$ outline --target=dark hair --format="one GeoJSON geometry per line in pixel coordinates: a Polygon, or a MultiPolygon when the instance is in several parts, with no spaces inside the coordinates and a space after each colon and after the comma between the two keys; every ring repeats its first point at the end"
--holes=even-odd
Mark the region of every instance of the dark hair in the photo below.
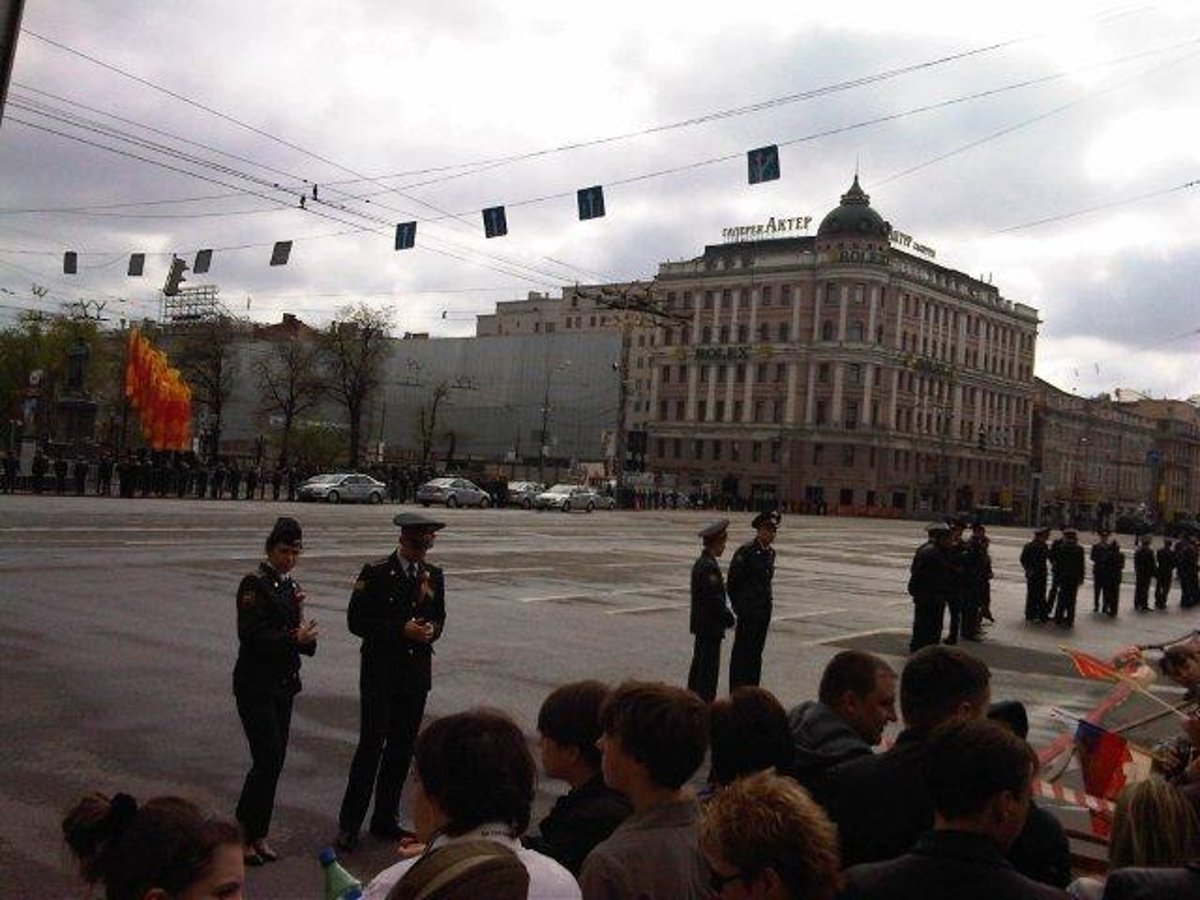
{"type": "Polygon", "coordinates": [[[512,720],[498,711],[478,709],[443,717],[434,721],[417,737],[414,753],[416,771],[424,791],[450,819],[443,830],[450,835],[463,834],[485,822],[502,822],[508,824],[514,837],[524,832],[529,824],[535,786],[536,768],[524,735],[512,720]]]}
{"type": "Polygon", "coordinates": [[[1200,654],[1195,646],[1189,644],[1172,646],[1165,649],[1159,663],[1161,672],[1170,677],[1189,662],[1200,654]]]}
{"type": "Polygon", "coordinates": [[[823,673],[819,688],[818,700],[827,706],[833,706],[846,691],[851,691],[856,697],[864,698],[874,690],[880,673],[889,673],[894,675],[894,671],[883,659],[867,652],[856,650],[845,650],[836,654],[828,663],[823,673]]]}
{"type": "Polygon", "coordinates": [[[291,545],[300,544],[302,540],[302,532],[301,527],[297,520],[291,517],[281,516],[276,521],[265,542],[266,549],[269,553],[273,547],[282,544],[291,545]]]}
{"type": "Polygon", "coordinates": [[[607,699],[601,709],[600,721],[603,734],[618,737],[623,751],[645,766],[651,781],[662,787],[678,789],[694,774],[703,761],[708,741],[708,707],[692,692],[668,684],[628,681],[619,686],[607,699]]]}
{"type": "Polygon", "coordinates": [[[924,775],[935,810],[949,820],[980,813],[992,797],[1004,791],[1020,794],[1026,790],[1037,764],[1037,757],[1031,747],[1004,725],[987,719],[956,719],[943,724],[934,731],[927,742],[924,775]]]}
{"type": "Polygon", "coordinates": [[[84,795],[65,815],[61,824],[64,838],[73,855],[79,860],[82,874],[88,884],[103,883],[107,900],[140,900],[150,889],[159,888],[172,895],[180,894],[204,876],[212,865],[214,853],[220,846],[241,843],[241,832],[233,823],[209,817],[190,801],[177,797],[158,797],[139,807],[132,796],[118,793],[111,798],[101,793],[84,795]]]}
{"type": "Polygon", "coordinates": [[[939,645],[922,647],[910,657],[902,672],[900,686],[901,711],[906,724],[912,728],[932,728],[954,714],[962,703],[980,704],[985,697],[990,681],[990,672],[986,664],[958,648],[939,645]]]}
{"type": "Polygon", "coordinates": [[[598,680],[587,680],[565,684],[557,688],[545,699],[538,714],[537,729],[544,736],[565,747],[576,747],[587,764],[598,767],[602,756],[596,744],[600,734],[599,712],[609,692],[608,686],[598,680]]]}
{"type": "Polygon", "coordinates": [[[987,718],[1006,726],[1018,737],[1022,739],[1027,739],[1029,726],[1027,710],[1022,702],[1014,700],[1003,700],[991,704],[986,714],[987,718]]]}
{"type": "Polygon", "coordinates": [[[786,712],[774,695],[760,687],[745,686],[734,689],[729,696],[714,701],[710,706],[711,778],[717,785],[727,785],[742,776],[774,768],[784,773],[790,766],[794,751],[786,712]]]}

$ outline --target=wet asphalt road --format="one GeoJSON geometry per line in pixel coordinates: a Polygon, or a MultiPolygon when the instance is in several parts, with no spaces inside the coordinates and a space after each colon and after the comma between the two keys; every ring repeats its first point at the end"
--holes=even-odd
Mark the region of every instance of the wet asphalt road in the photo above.
{"type": "MultiPolygon", "coordinates": [[[[250,874],[248,896],[259,899],[320,897],[316,851],[330,841],[357,731],[357,642],[345,629],[345,606],[360,565],[389,553],[395,543],[394,508],[231,502],[2,496],[0,500],[0,723],[6,762],[0,770],[0,883],[5,897],[67,898],[83,895],[60,840],[62,810],[86,789],[125,790],[140,798],[176,792],[231,815],[249,759],[229,686],[236,645],[234,591],[240,575],[254,568],[274,517],[285,511],[303,522],[306,549],[296,573],[323,628],[317,657],[306,660],[271,836],[284,860],[250,874]]],[[[431,555],[447,572],[448,627],[438,646],[428,712],[436,716],[479,704],[511,713],[531,736],[540,700],[556,685],[575,678],[685,680],[691,648],[687,631],[688,575],[699,546],[694,533],[714,515],[697,512],[534,513],[514,510],[452,511],[431,555]]],[[[775,617],[765,655],[764,682],[787,706],[814,697],[821,670],[833,653],[851,645],[883,654],[901,667],[912,610],[904,588],[912,550],[923,538],[921,522],[786,517],[779,533],[775,617]]],[[[1123,587],[1123,614],[1115,622],[1090,615],[1090,583],[1082,589],[1075,633],[1022,623],[1023,584],[1017,558],[1026,530],[992,528],[993,606],[998,621],[983,644],[966,646],[993,667],[993,697],[1019,697],[1029,705],[1033,744],[1042,745],[1062,731],[1047,714],[1052,706],[1083,713],[1108,693],[1107,685],[1077,679],[1056,646],[1066,640],[1103,656],[1122,646],[1179,637],[1199,621],[1180,612],[1133,614],[1130,585],[1123,587]]],[[[390,847],[367,838],[346,865],[365,879],[388,863],[390,847]]],[[[734,515],[729,550],[751,535],[747,514],[734,515]]],[[[547,809],[561,786],[541,784],[537,812],[547,809]]],[[[1117,717],[1127,719],[1147,710],[1130,702],[1117,717]]]]}

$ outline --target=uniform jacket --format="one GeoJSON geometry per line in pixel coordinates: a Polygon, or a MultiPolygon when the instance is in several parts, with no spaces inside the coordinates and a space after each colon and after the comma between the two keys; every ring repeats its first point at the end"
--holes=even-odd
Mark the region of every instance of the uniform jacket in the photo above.
{"type": "Polygon", "coordinates": [[[522,844],[556,860],[574,874],[578,875],[585,859],[592,849],[610,836],[613,832],[632,812],[628,798],[605,785],[602,776],[598,776],[574,789],[557,800],[549,813],[538,825],[539,834],[522,838],[522,844]]]}
{"type": "Polygon", "coordinates": [[[944,550],[931,540],[918,548],[911,564],[908,592],[916,602],[940,599],[947,600],[952,596],[954,589],[953,574],[948,551],[944,550]]]}
{"type": "Polygon", "coordinates": [[[989,549],[989,542],[987,538],[979,539],[973,537],[968,541],[964,542],[961,553],[961,560],[963,568],[963,580],[969,589],[978,591],[986,586],[993,577],[993,572],[989,549]]]}
{"type": "Polygon", "coordinates": [[[725,586],[717,560],[710,552],[703,551],[693,567],[691,577],[690,633],[716,637],[723,636],[725,631],[734,625],[734,618],[727,605],[725,586]]]}
{"type": "Polygon", "coordinates": [[[1066,900],[1067,895],[1063,890],[1033,881],[1018,873],[1004,858],[997,847],[985,836],[960,831],[938,830],[923,834],[911,851],[895,859],[851,868],[847,873],[847,887],[840,896],[845,900],[958,900],[1066,900]]]}
{"type": "Polygon", "coordinates": [[[764,547],[755,539],[739,547],[731,559],[728,580],[730,599],[734,613],[739,617],[769,617],[772,606],[772,582],[774,570],[775,550],[771,547],[764,547]]]}
{"type": "Polygon", "coordinates": [[[1105,900],[1200,900],[1200,863],[1193,863],[1184,868],[1129,868],[1113,870],[1108,876],[1104,896],[1105,900]]]}
{"type": "Polygon", "coordinates": [[[1172,575],[1175,569],[1176,559],[1174,548],[1165,545],[1156,550],[1157,577],[1164,580],[1172,575]]]}
{"type": "Polygon", "coordinates": [[[1115,541],[1109,542],[1102,542],[1098,541],[1091,546],[1090,556],[1093,566],[1094,577],[1098,579],[1111,578],[1118,575],[1124,567],[1124,555],[1115,541]]]}
{"type": "Polygon", "coordinates": [[[1148,545],[1141,545],[1135,550],[1134,557],[1134,564],[1135,574],[1140,578],[1149,579],[1153,577],[1157,569],[1154,552],[1148,545]]]}
{"type": "Polygon", "coordinates": [[[404,636],[404,623],[421,618],[434,626],[434,642],[440,635],[445,623],[444,576],[441,568],[427,562],[419,563],[419,569],[428,574],[430,594],[418,604],[418,582],[409,578],[406,571],[407,563],[397,551],[381,560],[364,566],[354,586],[347,613],[349,631],[362,639],[362,679],[412,692],[428,692],[431,686],[432,645],[410,640],[404,636]]]}
{"type": "Polygon", "coordinates": [[[1051,555],[1051,560],[1056,578],[1059,584],[1081,584],[1085,575],[1085,558],[1082,545],[1077,543],[1071,544],[1064,541],[1058,545],[1057,549],[1051,555]]]}
{"type": "Polygon", "coordinates": [[[293,695],[300,690],[300,654],[315,655],[316,643],[298,644],[292,636],[301,621],[301,608],[296,596],[298,584],[290,578],[281,576],[263,562],[257,571],[243,578],[237,591],[237,611],[239,651],[234,670],[234,692],[260,692],[293,695]]]}
{"type": "Polygon", "coordinates": [[[1020,557],[1020,563],[1025,571],[1026,579],[1032,581],[1038,580],[1045,581],[1047,574],[1047,567],[1049,559],[1049,547],[1044,541],[1032,540],[1024,545],[1020,557]]]}

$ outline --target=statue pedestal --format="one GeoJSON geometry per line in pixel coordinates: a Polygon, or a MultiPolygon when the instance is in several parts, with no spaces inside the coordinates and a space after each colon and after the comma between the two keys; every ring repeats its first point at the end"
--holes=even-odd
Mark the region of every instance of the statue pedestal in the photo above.
{"type": "Polygon", "coordinates": [[[82,397],[61,397],[56,404],[58,431],[57,437],[59,442],[70,444],[78,451],[82,445],[94,442],[95,426],[98,408],[98,402],[82,397]]]}

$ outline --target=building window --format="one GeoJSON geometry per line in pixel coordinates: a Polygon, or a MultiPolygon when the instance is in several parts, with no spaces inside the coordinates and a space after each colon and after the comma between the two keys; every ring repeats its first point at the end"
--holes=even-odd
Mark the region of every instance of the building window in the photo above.
{"type": "Polygon", "coordinates": [[[735,368],[735,381],[739,384],[744,383],[745,379],[745,368],[744,364],[737,364],[735,368]]]}
{"type": "Polygon", "coordinates": [[[706,345],[711,343],[712,333],[711,327],[706,325],[702,327],[701,336],[701,343],[706,345]]]}
{"type": "Polygon", "coordinates": [[[656,451],[655,455],[659,458],[665,458],[665,440],[662,438],[656,438],[656,451]]]}
{"type": "Polygon", "coordinates": [[[740,460],[740,446],[739,442],[735,440],[730,442],[730,459],[735,462],[740,460]]]}
{"type": "Polygon", "coordinates": [[[702,422],[706,421],[707,413],[707,404],[705,400],[697,401],[697,421],[702,422]]]}
{"type": "Polygon", "coordinates": [[[675,437],[672,441],[672,456],[675,460],[681,458],[681,439],[675,437]]]}
{"type": "Polygon", "coordinates": [[[876,427],[880,424],[879,417],[879,405],[878,401],[873,401],[870,408],[870,420],[867,424],[872,427],[876,427]]]}
{"type": "Polygon", "coordinates": [[[847,380],[849,385],[854,386],[861,386],[862,382],[862,368],[861,364],[851,364],[847,366],[847,380]]]}
{"type": "Polygon", "coordinates": [[[854,502],[854,492],[852,488],[844,488],[839,491],[839,504],[843,506],[851,506],[854,502]]]}
{"type": "Polygon", "coordinates": [[[853,467],[855,462],[855,446],[851,444],[847,444],[842,446],[842,463],[843,467],[853,467]]]}
{"type": "Polygon", "coordinates": [[[862,304],[865,299],[865,285],[861,284],[855,284],[853,288],[853,300],[855,304],[862,304]]]}
{"type": "Polygon", "coordinates": [[[675,420],[682,421],[685,419],[686,411],[686,404],[684,400],[676,400],[675,406],[676,410],[675,420]]]}
{"type": "Polygon", "coordinates": [[[778,326],[778,342],[785,342],[789,340],[789,326],[787,322],[780,322],[778,326]]]}
{"type": "Polygon", "coordinates": [[[767,377],[767,363],[758,363],[756,369],[756,374],[755,379],[758,384],[766,383],[767,377]]]}
{"type": "Polygon", "coordinates": [[[693,458],[697,460],[703,459],[704,443],[703,439],[696,439],[693,443],[693,458]]]}
{"type": "Polygon", "coordinates": [[[722,455],[722,442],[719,440],[712,440],[712,460],[720,460],[722,455]]]}
{"type": "Polygon", "coordinates": [[[771,305],[773,289],[770,285],[762,286],[761,293],[761,305],[765,307],[771,305]]]}
{"type": "Polygon", "coordinates": [[[670,383],[670,366],[663,366],[661,372],[661,381],[664,385],[670,383]]]}
{"type": "Polygon", "coordinates": [[[876,334],[875,339],[875,343],[880,344],[884,344],[884,327],[882,324],[877,326],[876,334]]]}
{"type": "Polygon", "coordinates": [[[729,343],[729,329],[728,325],[721,325],[719,331],[719,343],[724,344],[729,343]]]}
{"type": "Polygon", "coordinates": [[[815,424],[819,425],[823,425],[827,424],[828,418],[828,408],[827,401],[823,400],[817,400],[815,404],[815,424]]]}
{"type": "Polygon", "coordinates": [[[782,420],[782,414],[783,404],[781,400],[776,399],[772,403],[772,421],[779,424],[782,420]]]}
{"type": "Polygon", "coordinates": [[[858,421],[858,404],[854,401],[847,401],[845,408],[845,412],[844,427],[848,430],[853,430],[857,429],[858,421]]]}
{"type": "Polygon", "coordinates": [[[832,320],[823,320],[821,328],[821,341],[830,341],[834,340],[834,324],[832,320]]]}
{"type": "MultiPolygon", "coordinates": [[[[661,400],[659,406],[659,416],[660,420],[666,420],[668,417],[669,405],[667,400],[661,400]]],[[[662,455],[660,451],[660,456],[662,455]]]]}
{"type": "Polygon", "coordinates": [[[733,408],[733,421],[738,422],[742,421],[743,415],[743,401],[734,401],[733,408]]]}
{"type": "Polygon", "coordinates": [[[775,383],[780,383],[784,381],[786,370],[786,363],[777,363],[775,367],[775,374],[774,379],[775,383]]]}
{"type": "Polygon", "coordinates": [[[737,343],[743,344],[747,342],[748,338],[748,326],[745,324],[740,324],[737,328],[737,343]]]}
{"type": "Polygon", "coordinates": [[[769,325],[765,322],[759,324],[759,341],[765,343],[770,341],[769,333],[769,325]]]}
{"type": "Polygon", "coordinates": [[[589,326],[593,328],[596,324],[596,317],[593,315],[589,317],[589,326]]]}
{"type": "Polygon", "coordinates": [[[669,328],[665,328],[663,331],[663,346],[671,346],[673,342],[673,330],[669,328]]]}
{"type": "Polygon", "coordinates": [[[754,402],[753,413],[754,411],[753,420],[755,422],[760,422],[765,421],[765,401],[761,400],[756,400],[754,402]]]}
{"type": "Polygon", "coordinates": [[[757,463],[761,461],[761,443],[756,441],[751,443],[751,462],[757,463]]]}
{"type": "Polygon", "coordinates": [[[682,297],[682,305],[685,310],[690,310],[692,307],[692,295],[690,291],[684,291],[682,297]]]}
{"type": "Polygon", "coordinates": [[[714,298],[714,292],[710,290],[704,292],[704,310],[710,310],[713,308],[714,298]]]}
{"type": "Polygon", "coordinates": [[[882,367],[877,364],[873,370],[873,385],[877,387],[881,386],[882,371],[882,367]]]}
{"type": "Polygon", "coordinates": [[[722,310],[729,310],[732,302],[732,294],[731,290],[726,289],[722,291],[721,306],[722,310]]]}
{"type": "Polygon", "coordinates": [[[826,305],[834,305],[838,303],[839,299],[839,294],[838,285],[829,282],[825,287],[825,292],[824,301],[826,305]]]}
{"type": "Polygon", "coordinates": [[[812,446],[812,464],[815,466],[822,465],[824,461],[824,452],[825,448],[823,444],[819,443],[814,443],[812,446]]]}
{"type": "Polygon", "coordinates": [[[848,339],[852,342],[864,342],[865,333],[864,325],[861,320],[856,320],[851,323],[849,330],[848,339]]]}
{"type": "Polygon", "coordinates": [[[786,305],[792,301],[792,287],[789,283],[781,286],[781,304],[786,305]]]}
{"type": "Polygon", "coordinates": [[[778,464],[780,461],[781,443],[779,439],[775,439],[770,442],[771,451],[770,454],[770,462],[778,464]]]}
{"type": "Polygon", "coordinates": [[[714,407],[714,421],[720,422],[724,421],[725,405],[723,400],[716,400],[714,407]]]}
{"type": "Polygon", "coordinates": [[[681,383],[685,382],[687,378],[687,374],[686,365],[680,364],[678,367],[678,381],[681,383]]]}
{"type": "Polygon", "coordinates": [[[829,383],[831,375],[831,368],[829,363],[823,362],[818,365],[817,374],[817,379],[819,383],[829,383]]]}

